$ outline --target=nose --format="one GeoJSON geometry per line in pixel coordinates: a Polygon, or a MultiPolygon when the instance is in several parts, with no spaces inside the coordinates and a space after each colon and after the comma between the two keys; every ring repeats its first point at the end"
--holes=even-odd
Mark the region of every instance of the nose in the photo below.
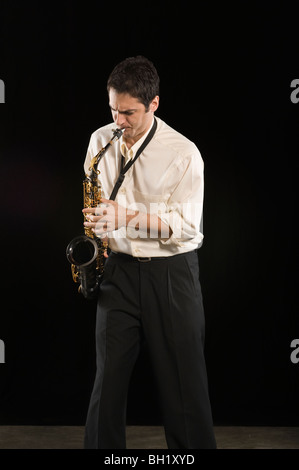
{"type": "Polygon", "coordinates": [[[114,115],[114,121],[116,125],[120,128],[125,127],[126,120],[124,115],[116,111],[114,115]]]}

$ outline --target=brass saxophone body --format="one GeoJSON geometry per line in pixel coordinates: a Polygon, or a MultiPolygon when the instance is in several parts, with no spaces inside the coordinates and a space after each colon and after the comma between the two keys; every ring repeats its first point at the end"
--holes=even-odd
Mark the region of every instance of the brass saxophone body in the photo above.
{"type": "MultiPolygon", "coordinates": [[[[102,241],[101,238],[97,237],[89,227],[84,227],[85,235],[81,235],[74,238],[68,245],[66,251],[67,260],[71,263],[71,271],[74,282],[80,283],[79,290],[85,298],[92,299],[97,296],[102,277],[104,270],[104,253],[107,248],[107,242],[102,241]]],[[[98,153],[92,160],[89,168],[90,174],[85,176],[83,183],[83,200],[84,208],[96,208],[101,202],[101,185],[98,176],[100,172],[98,169],[98,165],[101,159],[112,144],[119,139],[124,131],[124,129],[117,129],[113,131],[113,135],[110,141],[98,153]]],[[[83,216],[87,219],[88,213],[83,216]]]]}

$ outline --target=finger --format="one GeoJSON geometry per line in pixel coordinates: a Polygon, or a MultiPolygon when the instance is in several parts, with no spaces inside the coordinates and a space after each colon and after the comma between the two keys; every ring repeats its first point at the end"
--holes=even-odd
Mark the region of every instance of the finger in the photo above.
{"type": "Polygon", "coordinates": [[[103,235],[107,237],[108,234],[112,232],[116,228],[107,220],[102,220],[93,225],[93,230],[96,235],[101,237],[101,239],[103,235]]]}
{"type": "Polygon", "coordinates": [[[85,217],[85,221],[88,222],[96,223],[101,220],[103,216],[89,215],[88,213],[85,217]]]}
{"type": "Polygon", "coordinates": [[[107,220],[103,219],[103,216],[88,216],[84,222],[83,225],[87,227],[93,227],[99,224],[99,226],[104,224],[107,223],[107,220]]]}
{"type": "Polygon", "coordinates": [[[82,212],[85,213],[93,213],[94,215],[96,208],[90,207],[92,208],[86,208],[82,209],[82,212]]]}
{"type": "Polygon", "coordinates": [[[84,227],[90,228],[94,228],[96,227],[96,223],[88,222],[84,222],[84,227]]]}
{"type": "Polygon", "coordinates": [[[102,239],[105,239],[107,236],[107,231],[103,231],[101,228],[97,227],[93,228],[92,227],[92,232],[98,237],[102,239]]]}
{"type": "Polygon", "coordinates": [[[84,216],[86,220],[97,220],[104,215],[108,214],[107,213],[106,209],[98,210],[100,209],[94,208],[93,207],[92,211],[88,209],[89,210],[84,210],[82,211],[84,216]]]}

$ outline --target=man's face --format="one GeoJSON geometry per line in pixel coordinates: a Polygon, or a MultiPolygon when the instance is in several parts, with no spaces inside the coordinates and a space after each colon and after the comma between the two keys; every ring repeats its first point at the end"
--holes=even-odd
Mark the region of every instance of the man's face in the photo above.
{"type": "Polygon", "coordinates": [[[117,93],[112,87],[109,91],[109,105],[111,109],[113,119],[117,127],[125,130],[123,135],[126,141],[130,141],[132,144],[138,140],[149,128],[152,122],[154,111],[158,108],[159,100],[157,95],[151,103],[147,112],[144,105],[137,99],[126,93],[117,93]]]}

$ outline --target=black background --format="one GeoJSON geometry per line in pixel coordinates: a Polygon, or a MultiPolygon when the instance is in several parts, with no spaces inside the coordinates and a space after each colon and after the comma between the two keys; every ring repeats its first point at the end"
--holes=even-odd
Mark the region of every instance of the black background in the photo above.
{"type": "MultiPolygon", "coordinates": [[[[0,106],[1,197],[1,298],[0,337],[5,343],[6,363],[0,365],[0,424],[84,424],[95,369],[94,356],[95,305],[77,294],[64,252],[68,242],[83,231],[81,211],[83,164],[90,135],[97,128],[111,121],[106,92],[106,80],[114,65],[126,57],[141,54],[154,61],[161,79],[161,100],[157,115],[197,144],[205,163],[204,243],[199,253],[206,318],[206,355],[215,424],[299,425],[299,365],[290,361],[290,342],[299,336],[297,300],[296,256],[298,123],[299,106],[290,101],[291,81],[299,76],[298,10],[292,2],[162,2],[85,2],[63,1],[59,3],[2,1],[0,5],[0,78],[5,82],[6,102],[0,106]]],[[[160,414],[149,362],[145,350],[138,361],[132,381],[128,406],[128,424],[160,424],[160,414]]]]}

